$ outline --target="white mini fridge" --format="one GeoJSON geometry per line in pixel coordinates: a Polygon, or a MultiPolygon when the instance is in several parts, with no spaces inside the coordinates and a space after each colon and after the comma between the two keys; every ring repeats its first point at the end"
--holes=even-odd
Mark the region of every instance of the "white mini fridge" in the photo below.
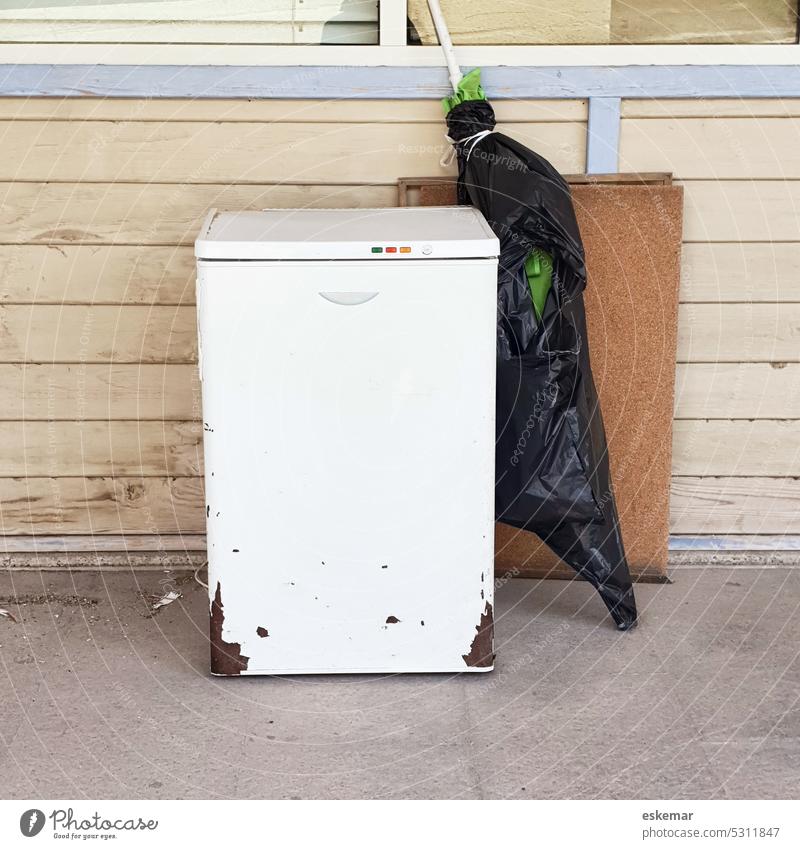
{"type": "Polygon", "coordinates": [[[493,665],[493,566],[496,290],[498,242],[481,213],[469,207],[336,210],[274,210],[209,214],[196,242],[198,322],[203,413],[212,672],[218,675],[488,671],[493,665]]]}

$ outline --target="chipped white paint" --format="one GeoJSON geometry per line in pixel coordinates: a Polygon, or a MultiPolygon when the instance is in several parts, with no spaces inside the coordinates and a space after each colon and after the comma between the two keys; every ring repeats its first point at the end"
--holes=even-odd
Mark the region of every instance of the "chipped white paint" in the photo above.
{"type": "MultiPolygon", "coordinates": [[[[202,353],[210,601],[212,610],[212,671],[223,674],[486,671],[492,667],[468,665],[479,626],[486,626],[493,599],[494,384],[497,242],[478,212],[468,208],[407,209],[279,211],[210,217],[198,240],[198,306],[202,353]],[[360,303],[333,303],[320,293],[377,293],[360,303]],[[307,260],[299,259],[297,233],[305,234],[307,260]]],[[[491,656],[490,634],[471,656],[491,656]]]]}

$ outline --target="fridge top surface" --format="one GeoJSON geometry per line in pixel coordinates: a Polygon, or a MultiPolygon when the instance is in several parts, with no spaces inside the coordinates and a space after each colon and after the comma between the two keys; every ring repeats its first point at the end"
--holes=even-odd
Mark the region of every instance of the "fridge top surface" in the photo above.
{"type": "Polygon", "coordinates": [[[491,258],[499,256],[499,242],[481,213],[472,207],[464,206],[442,207],[405,207],[370,209],[271,209],[259,211],[228,212],[210,211],[195,243],[195,255],[202,260],[265,260],[286,259],[303,260],[368,259],[373,260],[491,258]]]}

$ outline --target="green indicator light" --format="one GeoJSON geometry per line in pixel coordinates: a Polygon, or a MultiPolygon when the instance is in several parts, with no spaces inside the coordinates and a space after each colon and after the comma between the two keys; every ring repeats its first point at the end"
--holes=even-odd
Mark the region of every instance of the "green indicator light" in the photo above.
{"type": "Polygon", "coordinates": [[[381,253],[383,252],[383,248],[381,247],[372,247],[371,250],[372,253],[381,253]]]}

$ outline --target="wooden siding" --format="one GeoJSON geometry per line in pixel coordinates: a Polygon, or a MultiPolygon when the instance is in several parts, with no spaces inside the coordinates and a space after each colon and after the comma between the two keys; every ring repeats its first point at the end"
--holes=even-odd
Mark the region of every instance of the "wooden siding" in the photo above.
{"type": "Polygon", "coordinates": [[[684,186],[686,197],[671,512],[673,533],[698,534],[800,534],[800,400],[800,183],[800,100],[730,100],[624,101],[620,137],[620,170],[657,169],[671,171],[684,186]]]}
{"type": "MultiPolygon", "coordinates": [[[[391,206],[397,202],[397,178],[437,172],[446,144],[440,106],[430,101],[387,103],[29,100],[0,100],[0,133],[8,154],[0,168],[0,327],[0,496],[4,534],[44,536],[189,534],[204,532],[201,405],[196,366],[193,239],[208,208],[257,208],[267,206],[391,206]]],[[[580,172],[585,157],[586,103],[541,101],[498,104],[498,118],[509,132],[546,152],[564,171],[580,172]]]]}
{"type": "MultiPolygon", "coordinates": [[[[206,209],[276,206],[393,206],[398,177],[435,174],[445,145],[438,103],[429,102],[187,101],[0,99],[0,134],[6,155],[0,165],[0,469],[3,534],[201,534],[204,528],[200,395],[195,365],[193,240],[206,209]]],[[[672,170],[686,191],[686,211],[676,391],[671,523],[674,534],[800,534],[798,434],[800,430],[800,161],[797,157],[800,101],[710,101],[623,101],[620,158],[622,170],[672,170]]],[[[498,116],[505,131],[546,154],[565,172],[581,172],[585,156],[586,102],[577,101],[498,102],[498,116]]]]}

